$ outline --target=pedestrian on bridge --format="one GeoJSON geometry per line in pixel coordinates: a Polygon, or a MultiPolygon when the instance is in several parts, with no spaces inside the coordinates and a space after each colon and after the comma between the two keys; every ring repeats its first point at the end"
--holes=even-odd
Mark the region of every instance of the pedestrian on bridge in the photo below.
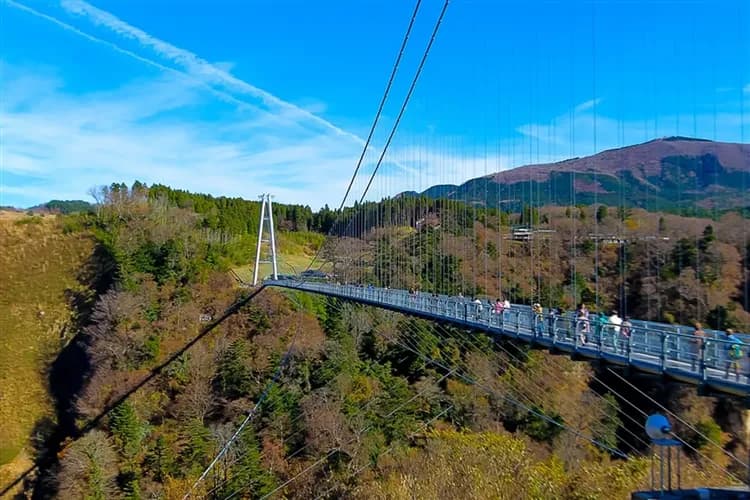
{"type": "Polygon", "coordinates": [[[740,338],[736,336],[733,329],[727,329],[725,333],[726,339],[729,343],[727,346],[727,360],[726,365],[725,378],[729,378],[729,371],[733,368],[737,382],[740,378],[740,365],[743,354],[742,349],[744,344],[740,338]]]}
{"type": "Polygon", "coordinates": [[[701,323],[696,322],[694,326],[695,328],[691,342],[692,348],[691,365],[691,369],[695,372],[698,362],[698,360],[702,358],[705,345],[705,332],[703,331],[701,323]]]}
{"type": "Polygon", "coordinates": [[[533,319],[534,325],[534,334],[542,336],[543,332],[543,327],[544,323],[543,318],[543,311],[542,306],[538,303],[534,303],[532,306],[533,319]]]}
{"type": "Polygon", "coordinates": [[[626,351],[630,342],[631,331],[632,327],[632,323],[629,316],[625,316],[620,329],[620,354],[626,354],[626,351]]]}
{"type": "Polygon", "coordinates": [[[548,325],[548,333],[551,338],[556,338],[556,325],[559,314],[560,316],[560,311],[554,307],[550,307],[548,313],[547,317],[548,325]]]}
{"type": "Polygon", "coordinates": [[[581,303],[576,313],[576,329],[579,335],[581,343],[584,345],[587,343],[590,330],[589,311],[586,306],[585,303],[581,303]]]}
{"type": "Polygon", "coordinates": [[[620,335],[621,329],[621,325],[623,321],[616,310],[612,310],[611,314],[607,320],[610,329],[612,334],[612,342],[613,348],[617,349],[617,346],[620,335]]]}
{"type": "Polygon", "coordinates": [[[493,314],[502,314],[504,309],[504,305],[500,298],[497,298],[493,307],[493,314]]]}

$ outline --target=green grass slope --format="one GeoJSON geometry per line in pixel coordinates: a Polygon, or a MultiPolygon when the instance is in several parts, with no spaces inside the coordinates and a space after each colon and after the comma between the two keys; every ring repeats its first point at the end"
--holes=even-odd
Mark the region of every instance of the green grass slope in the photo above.
{"type": "Polygon", "coordinates": [[[47,367],[66,340],[73,334],[68,328],[71,317],[65,291],[79,287],[76,277],[82,263],[92,250],[92,242],[82,234],[63,234],[60,219],[55,216],[28,216],[20,213],[0,212],[0,290],[0,390],[0,484],[30,460],[27,447],[33,427],[41,417],[54,415],[46,378],[47,367]]]}
{"type": "MultiPolygon", "coordinates": [[[[276,233],[277,239],[277,262],[279,274],[297,274],[305,270],[325,240],[325,236],[319,233],[311,232],[294,232],[280,231],[276,233]]],[[[254,269],[254,261],[233,267],[233,271],[245,282],[252,282],[254,269]]],[[[260,275],[261,279],[271,274],[273,267],[269,264],[261,264],[261,270],[260,275]]],[[[313,267],[317,269],[325,262],[320,256],[313,267]]],[[[251,241],[253,251],[255,248],[255,240],[251,241]]],[[[263,255],[267,254],[267,249],[263,248],[263,255]]],[[[327,266],[324,265],[323,270],[329,270],[327,266]]]]}

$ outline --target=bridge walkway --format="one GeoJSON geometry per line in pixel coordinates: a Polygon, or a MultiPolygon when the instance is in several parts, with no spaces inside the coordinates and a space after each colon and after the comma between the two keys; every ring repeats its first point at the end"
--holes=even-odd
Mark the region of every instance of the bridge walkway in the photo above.
{"type": "Polygon", "coordinates": [[[731,343],[721,338],[719,333],[710,331],[702,343],[698,343],[688,327],[633,320],[630,337],[619,336],[614,326],[604,326],[599,332],[592,323],[589,333],[584,335],[579,322],[569,315],[558,316],[554,320],[534,314],[528,306],[512,305],[510,309],[497,314],[486,304],[478,305],[463,297],[410,293],[405,290],[285,279],[281,280],[265,280],[264,285],[307,291],[356,302],[519,340],[531,344],[547,348],[554,352],[567,353],[576,358],[602,361],[700,386],[717,392],[746,397],[750,395],[749,359],[746,345],[739,363],[739,375],[735,374],[734,367],[727,373],[730,360],[728,354],[731,343]]]}

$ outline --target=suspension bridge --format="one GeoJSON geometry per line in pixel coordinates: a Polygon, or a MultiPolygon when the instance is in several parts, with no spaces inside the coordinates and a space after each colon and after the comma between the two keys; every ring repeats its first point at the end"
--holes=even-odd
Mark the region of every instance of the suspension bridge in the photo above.
{"type": "Polygon", "coordinates": [[[701,386],[713,391],[745,397],[750,396],[750,382],[745,362],[739,371],[728,370],[732,361],[728,353],[735,342],[727,340],[724,332],[709,332],[699,341],[689,327],[634,320],[627,336],[621,335],[622,325],[602,324],[584,333],[584,324],[573,315],[561,316],[538,315],[529,306],[513,305],[508,310],[496,311],[491,303],[476,303],[467,298],[369,286],[345,285],[291,279],[277,280],[265,280],[265,285],[305,291],[347,300],[505,337],[547,348],[554,352],[567,353],[577,358],[600,361],[630,368],[647,373],[701,386]]]}
{"type": "MultiPolygon", "coordinates": [[[[340,300],[328,301],[335,312],[341,314],[345,304],[363,305],[429,321],[438,347],[456,347],[460,355],[479,351],[495,368],[484,371],[448,362],[417,343],[421,327],[404,321],[386,341],[435,370],[435,387],[449,380],[460,381],[594,449],[615,460],[651,457],[653,490],[653,443],[639,431],[650,414],[602,380],[600,370],[586,380],[603,386],[612,399],[591,389],[594,412],[617,427],[615,440],[604,442],[589,428],[552,418],[543,404],[545,387],[523,370],[530,358],[526,345],[607,369],[646,400],[651,397],[627,380],[629,372],[644,374],[657,384],[667,379],[697,387],[701,395],[718,395],[750,404],[750,336],[677,323],[708,316],[709,303],[733,300],[748,312],[749,263],[747,215],[724,224],[735,233],[718,249],[712,223],[722,216],[716,209],[697,225],[673,230],[668,237],[665,219],[659,215],[665,197],[675,196],[685,209],[691,197],[707,187],[698,184],[703,172],[680,174],[699,158],[717,176],[720,154],[714,145],[681,138],[655,139],[659,114],[652,117],[654,133],[639,135],[649,146],[638,151],[639,191],[634,193],[632,171],[594,168],[600,162],[618,166],[628,158],[628,152],[601,151],[602,121],[597,124],[596,49],[592,47],[592,89],[581,103],[570,69],[570,116],[550,120],[537,109],[552,104],[531,102],[545,93],[559,97],[553,56],[535,40],[547,60],[535,65],[527,106],[519,96],[501,96],[477,117],[477,133],[470,145],[447,139],[409,137],[398,145],[396,137],[447,13],[449,0],[438,1],[412,76],[407,81],[403,98],[394,109],[386,108],[423,2],[417,0],[355,167],[324,242],[303,272],[280,276],[271,195],[262,195],[252,292],[215,320],[201,315],[201,334],[153,371],[138,388],[184,355],[193,344],[268,288],[315,294],[340,300]],[[689,161],[665,165],[677,171],[676,188],[664,195],[652,186],[665,170],[645,172],[649,166],[665,160],[678,142],[689,152],[689,161]],[[693,309],[685,317],[667,324],[659,296],[661,280],[679,281],[676,297],[693,309]],[[729,262],[737,265],[734,288],[744,287],[743,300],[713,285],[717,270],[729,262]],[[577,169],[556,171],[563,163],[576,161],[581,153],[573,145],[576,132],[590,142],[592,159],[577,169]],[[641,290],[633,294],[627,279],[636,246],[642,251],[641,290]],[[596,312],[590,316],[557,311],[560,303],[583,303],[583,289],[596,312]],[[501,145],[497,137],[502,129],[523,130],[524,141],[501,145]],[[512,373],[518,386],[514,393],[496,384],[499,373],[512,373]],[[552,147],[570,135],[569,160],[549,164],[562,153],[552,147]],[[503,122],[505,114],[528,112],[529,125],[503,122]],[[509,160],[528,166],[512,175],[502,173],[509,160]],[[391,125],[381,137],[376,134],[382,116],[394,117],[391,125]],[[669,152],[644,162],[639,157],[647,149],[669,152]],[[642,302],[642,318],[630,318],[635,300],[642,302]],[[577,114],[590,111],[583,122],[589,130],[576,129],[577,114]],[[260,280],[261,263],[271,265],[272,276],[260,280]],[[456,172],[476,178],[457,187],[456,172]],[[546,134],[550,151],[546,156],[541,145],[546,134]],[[375,150],[376,161],[364,161],[375,150]],[[607,216],[607,205],[619,213],[607,216]]],[[[268,395],[283,384],[297,341],[306,334],[298,323],[271,377],[240,415],[238,426],[222,438],[182,498],[265,498],[287,494],[287,488],[366,435],[373,425],[364,416],[370,406],[383,403],[379,416],[388,421],[432,389],[410,384],[402,401],[364,400],[347,414],[347,426],[328,448],[316,451],[296,420],[306,418],[302,411],[279,432],[278,453],[295,467],[277,471],[279,480],[261,493],[254,479],[241,474],[233,477],[232,467],[250,454],[237,443],[275,424],[255,417],[274,412],[268,395]]],[[[705,441],[704,448],[671,429],[664,434],[705,462],[707,474],[739,484],[750,481],[742,472],[750,463],[653,398],[648,409],[658,408],[705,441]]],[[[375,458],[367,457],[349,471],[353,479],[397,446],[384,440],[375,458]]],[[[433,121],[446,99],[417,95],[419,110],[430,109],[433,121]]],[[[410,437],[427,429],[454,408],[449,404],[423,419],[410,437]]],[[[615,134],[618,147],[634,142],[623,111],[615,134]]],[[[137,386],[87,424],[81,435],[95,428],[137,386]]],[[[471,51],[484,44],[489,62],[496,57],[487,41],[467,35],[471,51]]],[[[750,147],[735,144],[728,158],[750,159],[750,147]]],[[[746,175],[733,173],[732,182],[747,196],[746,175]]],[[[340,490],[314,490],[317,498],[346,496],[340,490]]],[[[480,86],[501,88],[501,82],[484,82],[479,68],[474,68],[480,86]]],[[[544,377],[555,378],[554,368],[544,365],[539,368],[544,377]]],[[[420,130],[433,127],[429,120],[417,121],[420,130]]],[[[593,12],[591,45],[596,39],[593,12]]],[[[712,186],[719,194],[729,188],[712,186]]],[[[749,498],[744,489],[736,498],[749,498]]],[[[714,130],[718,113],[714,102],[714,130]]],[[[623,87],[609,91],[624,94],[623,87]]]]}

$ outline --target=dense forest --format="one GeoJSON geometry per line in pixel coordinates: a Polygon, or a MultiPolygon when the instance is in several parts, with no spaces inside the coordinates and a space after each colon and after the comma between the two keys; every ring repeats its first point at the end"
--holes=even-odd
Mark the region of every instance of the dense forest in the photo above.
{"type": "MultiPolygon", "coordinates": [[[[137,183],[131,187],[117,184],[98,190],[93,211],[63,216],[63,232],[91,236],[95,247],[68,298],[75,314],[74,334],[50,368],[51,390],[56,391],[57,416],[40,420],[32,436],[38,468],[22,485],[25,492],[64,498],[182,498],[185,493],[211,498],[316,497],[398,498],[626,498],[633,489],[648,487],[650,462],[641,417],[630,403],[649,413],[656,407],[605,369],[479,334],[331,299],[269,289],[257,293],[237,285],[227,270],[252,258],[260,203],[198,194],[137,183]],[[212,459],[232,440],[230,450],[212,465],[212,459]]],[[[619,307],[630,314],[670,321],[706,321],[718,327],[748,327],[747,295],[748,247],[737,227],[748,227],[741,214],[727,212],[709,220],[605,206],[525,207],[518,213],[494,211],[458,202],[404,197],[350,207],[339,219],[329,208],[315,213],[308,207],[277,204],[274,214],[279,231],[320,242],[319,232],[334,233],[321,252],[337,279],[439,292],[507,296],[513,301],[570,307],[582,299],[600,307],[619,307]],[[544,230],[525,242],[512,238],[516,226],[544,230]]],[[[746,454],[734,402],[698,396],[693,389],[631,376],[631,381],[696,425],[694,429],[675,423],[690,446],[684,449],[683,484],[733,483],[744,471],[727,453],[746,454]]]]}

